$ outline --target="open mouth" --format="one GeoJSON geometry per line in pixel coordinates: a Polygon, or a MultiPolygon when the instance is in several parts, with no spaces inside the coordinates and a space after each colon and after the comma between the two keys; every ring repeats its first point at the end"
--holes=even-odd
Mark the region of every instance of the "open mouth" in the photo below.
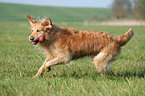
{"type": "Polygon", "coordinates": [[[31,40],[31,42],[35,45],[39,42],[39,38],[34,39],[36,40],[31,40]]]}
{"type": "Polygon", "coordinates": [[[31,42],[35,45],[39,42],[43,42],[45,40],[44,36],[41,36],[33,40],[30,39],[31,42]]]}

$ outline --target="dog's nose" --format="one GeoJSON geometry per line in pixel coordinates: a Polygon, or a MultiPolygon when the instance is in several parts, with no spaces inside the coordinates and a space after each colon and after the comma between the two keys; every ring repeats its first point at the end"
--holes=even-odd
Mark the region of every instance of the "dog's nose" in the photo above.
{"type": "Polygon", "coordinates": [[[33,41],[34,39],[33,35],[32,37],[31,35],[30,40],[33,41]]]}

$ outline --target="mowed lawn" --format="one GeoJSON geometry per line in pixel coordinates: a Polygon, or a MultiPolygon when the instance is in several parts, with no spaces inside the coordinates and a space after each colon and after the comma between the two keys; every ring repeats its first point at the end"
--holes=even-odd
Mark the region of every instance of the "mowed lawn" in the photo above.
{"type": "Polygon", "coordinates": [[[33,79],[32,76],[34,76],[44,61],[45,57],[41,48],[33,46],[32,43],[27,39],[31,33],[29,27],[30,27],[29,22],[0,22],[0,96],[38,96],[42,95],[47,96],[145,96],[145,26],[105,26],[89,25],[87,26],[83,24],[79,23],[55,23],[58,25],[64,27],[74,27],[79,30],[91,30],[104,31],[109,33],[115,36],[119,35],[123,35],[129,28],[133,29],[135,34],[131,41],[127,43],[127,45],[122,48],[122,52],[118,60],[111,65],[110,69],[112,75],[110,76],[102,75],[96,71],[95,67],[92,63],[92,58],[88,56],[86,57],[71,61],[64,66],[56,66],[52,67],[52,71],[48,72],[45,72],[43,76],[39,78],[33,79]]]}

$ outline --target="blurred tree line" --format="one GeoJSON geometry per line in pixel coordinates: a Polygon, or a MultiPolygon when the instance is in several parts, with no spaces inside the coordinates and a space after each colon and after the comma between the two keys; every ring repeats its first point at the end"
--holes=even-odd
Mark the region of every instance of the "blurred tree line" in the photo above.
{"type": "Polygon", "coordinates": [[[112,10],[113,16],[117,19],[126,19],[133,18],[141,20],[145,20],[145,0],[114,0],[112,6],[112,10]]]}
{"type": "Polygon", "coordinates": [[[130,19],[130,20],[134,19],[139,20],[145,20],[145,0],[113,0],[112,7],[112,14],[101,15],[97,14],[99,13],[92,15],[92,17],[85,21],[88,22],[100,22],[109,20],[113,20],[114,18],[118,20],[126,19],[130,19]]]}

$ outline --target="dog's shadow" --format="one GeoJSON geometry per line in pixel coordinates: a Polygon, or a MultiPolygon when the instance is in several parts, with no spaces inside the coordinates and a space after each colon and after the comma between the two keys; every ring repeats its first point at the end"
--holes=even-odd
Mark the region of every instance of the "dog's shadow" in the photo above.
{"type": "MultiPolygon", "coordinates": [[[[106,75],[106,77],[111,79],[120,78],[121,77],[122,78],[126,78],[127,77],[128,78],[133,77],[144,78],[145,76],[145,67],[144,70],[139,71],[135,71],[131,72],[127,71],[114,73],[113,70],[112,72],[111,70],[109,75],[106,75]]],[[[53,75],[53,77],[70,78],[74,78],[78,79],[85,78],[91,78],[95,80],[96,80],[97,77],[102,75],[103,77],[103,75],[97,72],[98,71],[91,73],[86,72],[84,73],[79,73],[75,71],[73,72],[72,72],[69,74],[64,72],[58,76],[59,75],[55,76],[57,75],[53,75]]]]}
{"type": "Polygon", "coordinates": [[[144,78],[145,76],[145,67],[144,70],[139,71],[135,71],[131,72],[130,71],[120,72],[116,73],[116,74],[112,72],[110,72],[110,76],[115,77],[133,77],[144,78]]]}

